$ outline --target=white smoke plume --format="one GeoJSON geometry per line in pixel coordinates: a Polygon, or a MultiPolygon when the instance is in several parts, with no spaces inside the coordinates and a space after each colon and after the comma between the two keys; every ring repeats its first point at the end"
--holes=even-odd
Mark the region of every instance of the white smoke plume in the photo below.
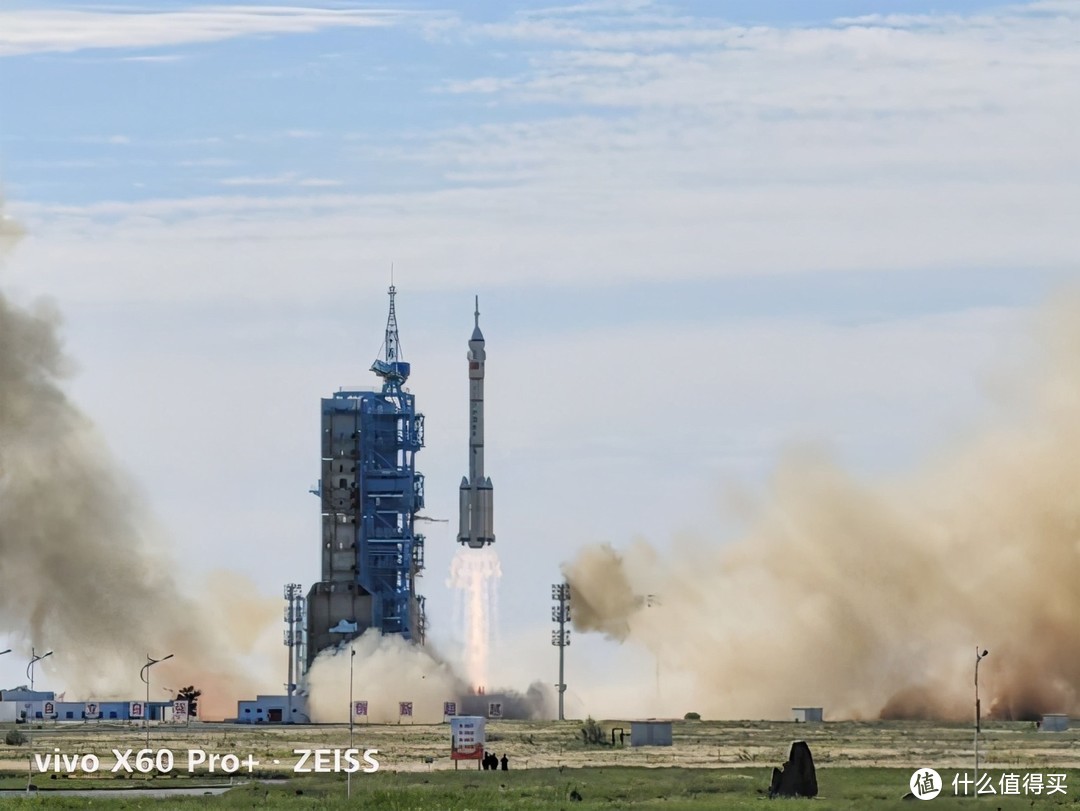
{"type": "Polygon", "coordinates": [[[397,635],[381,636],[377,630],[370,629],[348,644],[321,652],[308,671],[306,679],[311,720],[317,723],[348,722],[350,702],[350,661],[352,666],[353,701],[367,701],[369,714],[366,720],[373,723],[440,723],[443,719],[443,702],[456,700],[467,692],[466,686],[447,664],[438,660],[430,648],[416,645],[397,635]],[[400,702],[412,702],[412,716],[400,718],[399,711],[400,702]]]}
{"type": "Polygon", "coordinates": [[[1055,309],[1041,334],[1043,365],[1020,385],[1029,415],[1022,425],[1002,426],[922,473],[888,484],[859,482],[813,454],[796,455],[781,463],[749,535],[734,543],[688,542],[663,555],[642,541],[619,553],[609,547],[588,548],[563,570],[571,586],[574,627],[642,645],[691,682],[682,703],[715,718],[784,718],[791,706],[822,705],[830,717],[970,717],[976,644],[991,650],[979,673],[984,705],[1001,718],[1032,718],[1043,712],[1080,713],[1080,494],[1080,300],[1055,309]]]}
{"type": "Polygon", "coordinates": [[[461,547],[451,562],[451,572],[448,586],[459,592],[458,613],[462,616],[464,636],[463,665],[466,679],[474,692],[489,686],[489,663],[494,631],[497,624],[497,587],[502,574],[499,558],[494,549],[489,546],[478,550],[461,547]]]}
{"type": "MultiPolygon", "coordinates": [[[[8,636],[28,654],[31,648],[55,651],[37,672],[57,676],[68,686],[68,697],[101,699],[139,697],[144,688],[138,674],[148,654],[158,658],[173,652],[174,658],[153,668],[155,684],[180,686],[193,683],[204,691],[200,709],[205,718],[233,714],[237,696],[256,685],[239,660],[279,616],[278,602],[261,598],[249,584],[232,577],[197,601],[181,593],[176,584],[184,579],[175,560],[170,559],[133,483],[118,468],[91,422],[68,397],[63,384],[72,369],[59,338],[61,320],[56,307],[45,301],[22,307],[0,294],[0,609],[8,636]]],[[[22,230],[4,214],[0,199],[0,250],[11,247],[22,230]]]]}

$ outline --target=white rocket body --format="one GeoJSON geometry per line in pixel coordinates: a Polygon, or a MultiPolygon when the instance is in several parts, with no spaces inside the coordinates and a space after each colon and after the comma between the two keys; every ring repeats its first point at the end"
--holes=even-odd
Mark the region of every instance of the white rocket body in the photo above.
{"type": "Polygon", "coordinates": [[[484,476],[484,411],[485,341],[478,324],[479,315],[477,302],[475,327],[469,342],[468,360],[469,364],[470,426],[469,453],[469,476],[462,479],[459,494],[459,525],[458,542],[472,548],[479,549],[495,541],[493,529],[493,488],[491,479],[484,476]]]}

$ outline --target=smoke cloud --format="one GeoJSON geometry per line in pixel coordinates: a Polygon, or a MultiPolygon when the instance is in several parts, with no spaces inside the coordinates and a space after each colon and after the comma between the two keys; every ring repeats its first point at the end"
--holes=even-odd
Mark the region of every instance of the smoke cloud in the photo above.
{"type": "Polygon", "coordinates": [[[352,661],[353,701],[368,701],[368,723],[440,723],[443,719],[443,703],[449,701],[457,701],[459,714],[487,714],[487,701],[497,701],[502,704],[502,716],[509,719],[532,719],[550,717],[554,702],[554,692],[541,683],[534,683],[523,693],[512,690],[489,690],[483,695],[474,695],[468,683],[457,674],[449,664],[441,660],[431,645],[420,647],[396,635],[381,636],[377,630],[369,629],[351,643],[321,652],[306,675],[305,690],[309,695],[308,703],[311,720],[317,723],[347,723],[350,703],[350,651],[356,651],[352,661]],[[413,702],[412,717],[399,717],[400,702],[413,702]]]}
{"type": "Polygon", "coordinates": [[[308,671],[306,685],[309,692],[310,719],[316,723],[348,721],[350,686],[350,650],[356,653],[352,660],[353,700],[369,702],[368,722],[392,723],[399,721],[399,702],[413,702],[412,723],[440,723],[443,719],[443,702],[456,700],[467,692],[467,687],[445,662],[438,661],[430,647],[420,647],[396,635],[381,636],[377,630],[369,629],[349,645],[321,652],[308,671]]]}
{"type": "Polygon", "coordinates": [[[1047,317],[1039,334],[1042,364],[1023,381],[1024,423],[999,426],[919,474],[883,484],[856,481],[819,454],[795,453],[779,466],[747,536],[729,545],[687,540],[664,556],[642,541],[620,552],[606,546],[588,548],[563,570],[571,587],[574,627],[647,647],[668,672],[678,672],[690,682],[680,704],[718,718],[784,718],[792,706],[822,705],[830,717],[971,718],[976,644],[991,651],[979,668],[982,705],[997,717],[1030,719],[1043,712],[1080,712],[1080,592],[1075,587],[1080,571],[1080,304],[1074,299],[1047,317]]]}
{"type": "Polygon", "coordinates": [[[497,598],[501,567],[497,553],[490,547],[478,550],[461,547],[451,561],[450,576],[447,585],[458,592],[460,599],[456,606],[463,620],[462,625],[464,632],[463,666],[467,680],[474,690],[486,687],[489,681],[489,660],[492,644],[493,629],[497,626],[497,598]]]}
{"type": "MultiPolygon", "coordinates": [[[[193,682],[202,689],[201,715],[218,718],[235,712],[235,699],[254,685],[239,660],[259,641],[259,631],[279,619],[279,604],[259,597],[251,586],[234,578],[218,582],[209,595],[197,601],[179,592],[177,584],[191,577],[185,566],[164,554],[164,546],[131,481],[119,470],[92,424],[67,396],[62,383],[72,370],[59,340],[60,315],[48,301],[23,308],[0,293],[0,611],[12,640],[22,639],[25,650],[56,651],[37,668],[37,686],[57,676],[68,685],[68,699],[134,698],[144,693],[139,672],[148,654],[158,658],[172,652],[174,658],[153,668],[153,683],[179,687],[193,682]]],[[[4,214],[0,199],[0,252],[12,247],[22,230],[4,214]]],[[[152,437],[147,437],[147,452],[152,452],[152,437]]]]}

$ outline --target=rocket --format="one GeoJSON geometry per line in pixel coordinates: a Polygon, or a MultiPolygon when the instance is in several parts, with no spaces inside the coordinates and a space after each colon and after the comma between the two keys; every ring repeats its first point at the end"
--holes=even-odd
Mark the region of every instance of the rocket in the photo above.
{"type": "Polygon", "coordinates": [[[459,494],[459,525],[458,542],[471,548],[478,549],[495,542],[493,527],[493,488],[491,479],[484,474],[484,409],[485,341],[479,326],[478,296],[475,311],[475,325],[468,344],[469,393],[470,401],[469,476],[462,479],[459,494]]]}

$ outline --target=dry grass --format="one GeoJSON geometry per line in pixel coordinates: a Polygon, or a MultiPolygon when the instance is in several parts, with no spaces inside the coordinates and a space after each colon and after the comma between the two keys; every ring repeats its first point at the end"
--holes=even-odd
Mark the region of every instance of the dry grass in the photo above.
{"type": "MultiPolygon", "coordinates": [[[[792,740],[806,739],[819,767],[967,767],[973,759],[971,726],[916,722],[832,722],[808,725],[785,722],[731,722],[679,721],[674,723],[674,747],[587,746],[582,741],[579,722],[492,721],[487,724],[489,750],[508,755],[513,769],[604,766],[714,768],[761,767],[782,764],[792,740]]],[[[343,725],[276,727],[193,723],[191,727],[152,726],[150,747],[156,749],[168,748],[178,755],[195,748],[221,754],[252,755],[260,764],[256,772],[291,774],[297,748],[343,748],[349,745],[349,729],[343,725]]],[[[89,723],[20,727],[31,739],[26,745],[0,747],[0,773],[25,774],[33,753],[91,752],[102,758],[102,770],[109,768],[111,749],[141,749],[146,745],[143,728],[129,724],[89,723]]],[[[980,762],[987,768],[1080,768],[1079,730],[1042,734],[1032,723],[986,724],[980,739],[980,762]]],[[[423,771],[449,769],[449,725],[356,725],[353,741],[359,749],[377,749],[382,770],[423,771]]],[[[623,725],[629,741],[629,723],[606,721],[605,731],[623,725]]]]}

